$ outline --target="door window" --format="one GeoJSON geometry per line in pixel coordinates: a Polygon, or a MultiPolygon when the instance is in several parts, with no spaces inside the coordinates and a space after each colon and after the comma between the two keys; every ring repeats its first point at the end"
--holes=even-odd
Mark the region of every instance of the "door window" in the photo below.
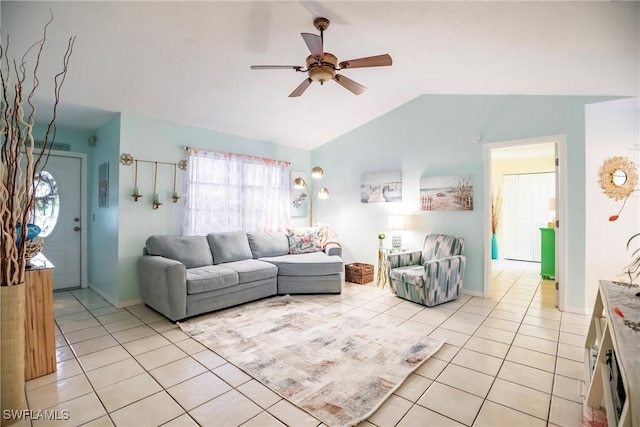
{"type": "Polygon", "coordinates": [[[52,174],[47,171],[43,170],[36,175],[34,182],[35,195],[34,212],[32,222],[39,226],[42,230],[39,236],[46,237],[50,235],[54,230],[58,220],[60,203],[58,185],[52,174]]]}

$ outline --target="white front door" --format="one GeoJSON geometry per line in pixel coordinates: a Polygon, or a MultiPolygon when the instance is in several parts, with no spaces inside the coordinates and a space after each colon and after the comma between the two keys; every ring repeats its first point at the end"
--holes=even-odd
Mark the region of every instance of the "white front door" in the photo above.
{"type": "Polygon", "coordinates": [[[41,169],[39,182],[36,187],[36,207],[39,219],[36,223],[43,229],[40,235],[46,240],[42,252],[52,263],[56,267],[53,271],[54,289],[77,287],[82,286],[81,265],[81,239],[83,231],[81,213],[81,202],[82,158],[60,155],[51,155],[46,165],[41,169]]]}

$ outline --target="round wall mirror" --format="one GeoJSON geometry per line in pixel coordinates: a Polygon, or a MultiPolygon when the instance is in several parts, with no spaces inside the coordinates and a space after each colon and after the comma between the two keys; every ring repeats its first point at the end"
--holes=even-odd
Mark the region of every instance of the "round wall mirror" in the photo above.
{"type": "Polygon", "coordinates": [[[617,156],[608,159],[603,163],[599,173],[600,178],[599,182],[601,187],[607,196],[616,200],[626,199],[635,189],[638,182],[638,178],[636,165],[627,157],[617,156]]]}
{"type": "Polygon", "coordinates": [[[624,185],[627,179],[627,175],[625,171],[619,169],[619,170],[614,171],[612,178],[613,184],[616,186],[620,186],[624,185]]]}

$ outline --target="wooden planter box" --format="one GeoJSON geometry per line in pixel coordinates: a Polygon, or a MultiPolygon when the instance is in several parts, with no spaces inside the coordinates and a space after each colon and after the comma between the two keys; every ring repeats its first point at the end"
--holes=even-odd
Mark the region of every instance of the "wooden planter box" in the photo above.
{"type": "Polygon", "coordinates": [[[370,264],[360,263],[353,263],[345,265],[345,280],[349,282],[360,284],[364,284],[368,283],[373,282],[374,278],[374,266],[370,264]]]}

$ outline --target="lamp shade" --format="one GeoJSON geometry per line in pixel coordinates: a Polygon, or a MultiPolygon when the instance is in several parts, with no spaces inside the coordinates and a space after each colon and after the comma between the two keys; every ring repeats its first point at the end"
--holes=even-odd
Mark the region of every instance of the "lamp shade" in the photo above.
{"type": "Polygon", "coordinates": [[[391,230],[404,230],[406,226],[405,225],[405,217],[402,215],[389,215],[388,220],[388,228],[391,230]]]}
{"type": "Polygon", "coordinates": [[[329,196],[329,191],[326,187],[322,187],[318,192],[318,198],[323,199],[327,199],[329,196]]]}
{"type": "Polygon", "coordinates": [[[322,168],[318,166],[316,166],[312,168],[311,173],[312,178],[313,178],[317,179],[322,178],[323,174],[324,173],[322,168]]]}
{"type": "Polygon", "coordinates": [[[304,187],[306,184],[305,180],[301,177],[297,177],[294,181],[294,188],[300,189],[304,188],[304,187]]]}

